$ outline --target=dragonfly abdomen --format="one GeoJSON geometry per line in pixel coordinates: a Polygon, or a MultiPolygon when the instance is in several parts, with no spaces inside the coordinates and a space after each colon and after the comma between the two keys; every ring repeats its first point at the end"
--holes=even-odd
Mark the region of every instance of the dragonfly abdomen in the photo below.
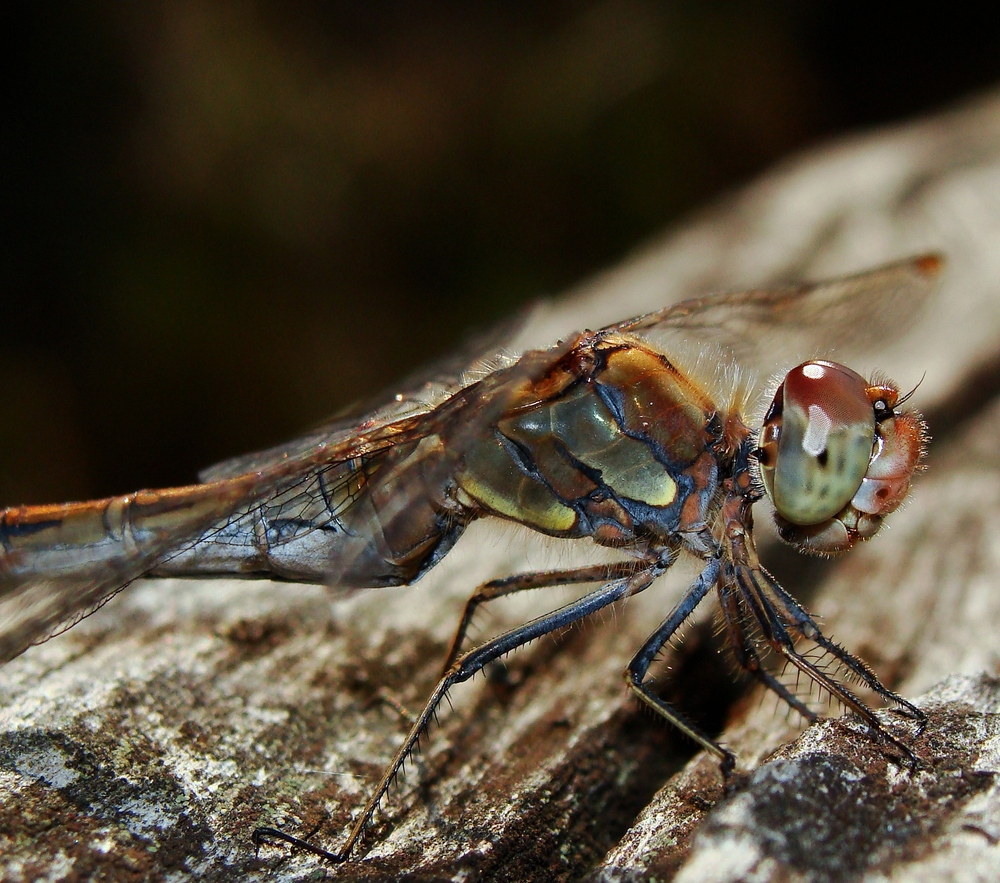
{"type": "Polygon", "coordinates": [[[434,436],[413,445],[399,446],[386,454],[356,458],[320,468],[298,477],[266,499],[205,531],[194,541],[164,557],[152,574],[158,576],[217,575],[258,576],[347,587],[379,587],[411,583],[443,556],[461,533],[465,522],[448,509],[441,485],[443,450],[434,436]]]}
{"type": "Polygon", "coordinates": [[[0,511],[0,662],[6,661],[66,623],[99,606],[108,596],[149,571],[163,554],[185,536],[197,536],[206,526],[224,516],[245,494],[250,480],[236,480],[157,491],[141,491],[134,494],[81,503],[18,507],[0,511]]]}
{"type": "Polygon", "coordinates": [[[158,491],[146,491],[88,502],[11,508],[0,513],[0,542],[4,577],[76,570],[86,564],[114,566],[119,560],[138,560],[148,555],[155,555],[158,548],[188,528],[192,530],[231,507],[230,496],[217,487],[197,485],[158,491]]]}

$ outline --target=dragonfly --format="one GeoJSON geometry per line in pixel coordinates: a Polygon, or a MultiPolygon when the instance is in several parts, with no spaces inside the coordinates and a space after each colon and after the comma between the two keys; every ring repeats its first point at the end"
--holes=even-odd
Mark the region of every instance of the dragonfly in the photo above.
{"type": "Polygon", "coordinates": [[[923,420],[892,381],[868,378],[821,355],[896,334],[927,296],[943,263],[938,255],[927,255],[825,282],[700,296],[500,361],[492,350],[463,370],[436,371],[360,415],[348,415],[288,445],[224,462],[203,472],[198,484],[79,503],[13,507],[0,511],[0,663],[69,627],[139,577],[236,576],[319,583],[340,589],[414,584],[448,553],[472,521],[487,517],[515,522],[553,538],[588,539],[621,557],[610,563],[516,574],[487,582],[470,594],[437,683],[338,850],[329,850],[274,827],[257,828],[254,844],[282,842],[336,863],[350,859],[388,789],[449,691],[513,650],[646,590],[684,554],[700,562],[698,576],[632,658],[624,677],[636,697],[718,759],[724,776],[735,768],[735,755],[653,691],[648,674],[653,662],[706,597],[714,593],[725,637],[739,666],[811,722],[818,714],[766,664],[772,658],[802,674],[862,720],[874,740],[916,765],[912,750],[884,726],[851,684],[858,684],[923,727],[923,712],[884,685],[865,663],[824,635],[813,619],[761,564],[754,542],[753,506],[769,497],[779,538],[806,553],[835,556],[874,536],[887,515],[900,505],[923,458],[928,437],[923,420]],[[472,615],[483,604],[524,590],[595,584],[579,598],[477,645],[467,646],[472,615]],[[773,362],[779,340],[815,353],[787,372],[772,396],[758,431],[749,427],[751,376],[717,366],[735,361],[773,362]],[[682,366],[664,340],[709,352],[700,369],[682,366]],[[821,660],[796,648],[805,640],[820,650],[821,660]]]}

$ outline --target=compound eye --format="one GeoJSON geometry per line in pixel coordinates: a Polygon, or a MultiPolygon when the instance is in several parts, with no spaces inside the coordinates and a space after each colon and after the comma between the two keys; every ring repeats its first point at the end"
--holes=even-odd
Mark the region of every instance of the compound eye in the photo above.
{"type": "Polygon", "coordinates": [[[780,516],[794,525],[815,525],[835,516],[850,502],[861,485],[871,460],[875,438],[875,418],[867,383],[859,374],[839,364],[823,361],[809,361],[790,371],[778,390],[761,432],[762,445],[761,474],[767,492],[780,516]]]}

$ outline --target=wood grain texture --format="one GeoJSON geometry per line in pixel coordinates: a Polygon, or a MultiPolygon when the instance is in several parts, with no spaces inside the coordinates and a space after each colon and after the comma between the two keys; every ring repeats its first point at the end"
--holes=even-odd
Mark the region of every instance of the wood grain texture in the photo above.
{"type": "MultiPolygon", "coordinates": [[[[923,765],[912,773],[893,764],[848,718],[799,730],[773,701],[740,689],[713,644],[711,619],[696,621],[670,661],[669,694],[720,732],[739,757],[744,776],[725,792],[715,764],[627,699],[620,673],[681,588],[687,571],[604,618],[512,656],[504,677],[464,686],[377,818],[369,850],[339,869],[276,847],[254,852],[249,835],[258,824],[276,824],[334,848],[406,728],[386,697],[416,708],[432,687],[464,597],[483,579],[589,554],[585,544],[544,545],[526,531],[475,524],[449,557],[417,587],[369,591],[331,603],[324,589],[252,582],[163,580],[137,584],[75,629],[26,653],[0,671],[0,862],[4,880],[52,879],[359,880],[864,880],[993,879],[1000,858],[1000,590],[1000,225],[1000,93],[926,120],[841,141],[786,163],[536,315],[522,342],[543,345],[572,330],[606,324],[694,293],[797,278],[822,278],[932,249],[949,256],[943,285],[915,327],[881,344],[858,369],[882,368],[905,386],[924,378],[916,399],[928,414],[934,439],[928,470],[882,537],[834,564],[803,560],[768,545],[764,559],[840,641],[871,663],[888,685],[925,707],[931,722],[919,737],[904,719],[885,712],[886,726],[911,741],[923,765]]],[[[492,632],[553,605],[552,593],[494,606],[480,624],[492,632]]]]}

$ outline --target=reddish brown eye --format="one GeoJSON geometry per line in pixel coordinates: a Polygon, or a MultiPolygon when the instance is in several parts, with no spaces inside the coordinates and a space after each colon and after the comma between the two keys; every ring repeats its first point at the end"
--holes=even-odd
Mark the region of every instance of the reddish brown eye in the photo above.
{"type": "Polygon", "coordinates": [[[875,437],[875,416],[867,382],[859,374],[839,364],[823,361],[809,361],[789,372],[776,394],[775,403],[782,402],[776,419],[773,404],[761,433],[772,453],[760,469],[766,490],[780,516],[794,525],[815,525],[835,516],[849,503],[861,486],[871,459],[875,437]]]}

